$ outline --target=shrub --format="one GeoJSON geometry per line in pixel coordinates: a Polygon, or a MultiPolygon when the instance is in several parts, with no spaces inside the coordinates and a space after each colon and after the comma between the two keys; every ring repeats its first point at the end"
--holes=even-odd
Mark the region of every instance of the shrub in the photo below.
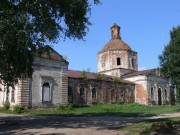
{"type": "Polygon", "coordinates": [[[113,82],[116,83],[121,83],[121,78],[117,76],[113,78],[113,82]]]}
{"type": "Polygon", "coordinates": [[[18,114],[22,113],[24,110],[24,108],[23,107],[19,105],[15,105],[13,109],[14,112],[18,114]]]}
{"type": "Polygon", "coordinates": [[[104,74],[102,74],[98,73],[98,75],[97,73],[95,79],[98,80],[103,80],[104,76],[104,74]]]}
{"type": "Polygon", "coordinates": [[[3,109],[5,110],[9,110],[10,106],[10,102],[9,101],[5,101],[5,103],[3,105],[3,109]]]}

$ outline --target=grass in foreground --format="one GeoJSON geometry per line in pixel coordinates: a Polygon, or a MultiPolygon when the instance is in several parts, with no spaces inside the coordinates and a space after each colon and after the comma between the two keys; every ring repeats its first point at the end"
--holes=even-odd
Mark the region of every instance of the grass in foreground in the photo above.
{"type": "Polygon", "coordinates": [[[180,132],[175,130],[180,130],[178,129],[180,128],[175,126],[176,125],[180,124],[180,117],[177,118],[168,118],[160,119],[152,120],[148,120],[137,123],[135,123],[129,126],[123,127],[119,130],[122,130],[126,132],[127,134],[128,135],[149,135],[152,131],[151,127],[153,123],[166,122],[171,122],[174,126],[175,127],[171,130],[173,131],[169,130],[171,131],[166,131],[166,134],[175,134],[176,132],[180,132]]]}
{"type": "MultiPolygon", "coordinates": [[[[50,109],[31,109],[22,111],[22,113],[26,114],[37,115],[52,115],[71,116],[85,116],[89,115],[104,116],[104,115],[117,116],[132,117],[141,115],[142,116],[150,116],[165,113],[171,113],[180,112],[180,106],[150,106],[142,105],[134,103],[130,103],[128,104],[99,104],[92,106],[75,106],[69,105],[65,107],[63,106],[57,106],[56,108],[50,109]]],[[[0,109],[0,112],[7,113],[17,113],[9,110],[6,112],[5,110],[0,109]]]]}

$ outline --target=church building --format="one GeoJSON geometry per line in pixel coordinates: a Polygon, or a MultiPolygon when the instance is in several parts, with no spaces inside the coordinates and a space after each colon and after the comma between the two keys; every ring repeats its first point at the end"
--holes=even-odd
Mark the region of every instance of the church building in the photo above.
{"type": "Polygon", "coordinates": [[[32,78],[24,79],[18,81],[18,84],[7,93],[2,81],[1,80],[0,87],[0,106],[3,106],[3,103],[7,100],[10,102],[11,106],[18,104],[28,108],[41,107],[53,107],[59,104],[65,105],[69,103],[81,105],[90,105],[98,103],[124,103],[133,102],[148,105],[168,105],[172,104],[174,97],[172,90],[170,88],[169,81],[161,73],[159,69],[153,69],[141,71],[138,71],[138,58],[137,52],[133,51],[130,46],[125,43],[121,38],[120,31],[120,27],[115,24],[110,28],[111,39],[98,54],[98,72],[96,73],[81,71],[69,70],[68,67],[69,62],[67,61],[59,54],[49,46],[49,53],[45,52],[40,55],[34,55],[33,70],[32,78]]]}

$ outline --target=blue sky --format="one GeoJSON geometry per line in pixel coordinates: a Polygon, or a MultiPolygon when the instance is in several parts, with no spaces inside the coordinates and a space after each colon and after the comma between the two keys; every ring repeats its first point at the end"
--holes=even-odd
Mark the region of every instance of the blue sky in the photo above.
{"type": "Polygon", "coordinates": [[[79,40],[71,40],[67,39],[64,41],[59,41],[59,43],[52,46],[56,51],[62,55],[67,57],[69,62],[69,69],[78,70],[85,70],[89,69],[93,72],[97,72],[97,53],[102,50],[105,44],[108,43],[111,38],[110,32],[110,28],[114,23],[118,24],[121,28],[121,36],[122,40],[126,42],[132,49],[134,51],[138,52],[138,63],[139,69],[148,69],[155,68],[159,66],[159,62],[158,57],[162,52],[164,48],[164,45],[167,45],[170,39],[169,34],[170,30],[174,27],[180,24],[180,0],[101,0],[102,4],[97,6],[92,5],[92,12],[90,20],[92,24],[89,28],[89,32],[85,38],[84,37],[85,41],[79,40]]]}

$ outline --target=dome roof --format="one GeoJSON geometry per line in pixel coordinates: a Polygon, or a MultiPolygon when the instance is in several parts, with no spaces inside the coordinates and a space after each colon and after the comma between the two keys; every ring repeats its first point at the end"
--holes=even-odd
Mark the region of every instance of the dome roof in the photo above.
{"type": "Polygon", "coordinates": [[[102,51],[106,51],[119,50],[123,50],[132,51],[130,47],[123,41],[121,40],[120,33],[120,27],[118,25],[114,24],[111,28],[111,35],[112,39],[105,45],[102,51]]]}
{"type": "Polygon", "coordinates": [[[130,47],[124,42],[120,39],[118,38],[113,38],[115,39],[111,39],[104,47],[102,51],[106,51],[119,50],[123,50],[132,51],[130,47]]]}

